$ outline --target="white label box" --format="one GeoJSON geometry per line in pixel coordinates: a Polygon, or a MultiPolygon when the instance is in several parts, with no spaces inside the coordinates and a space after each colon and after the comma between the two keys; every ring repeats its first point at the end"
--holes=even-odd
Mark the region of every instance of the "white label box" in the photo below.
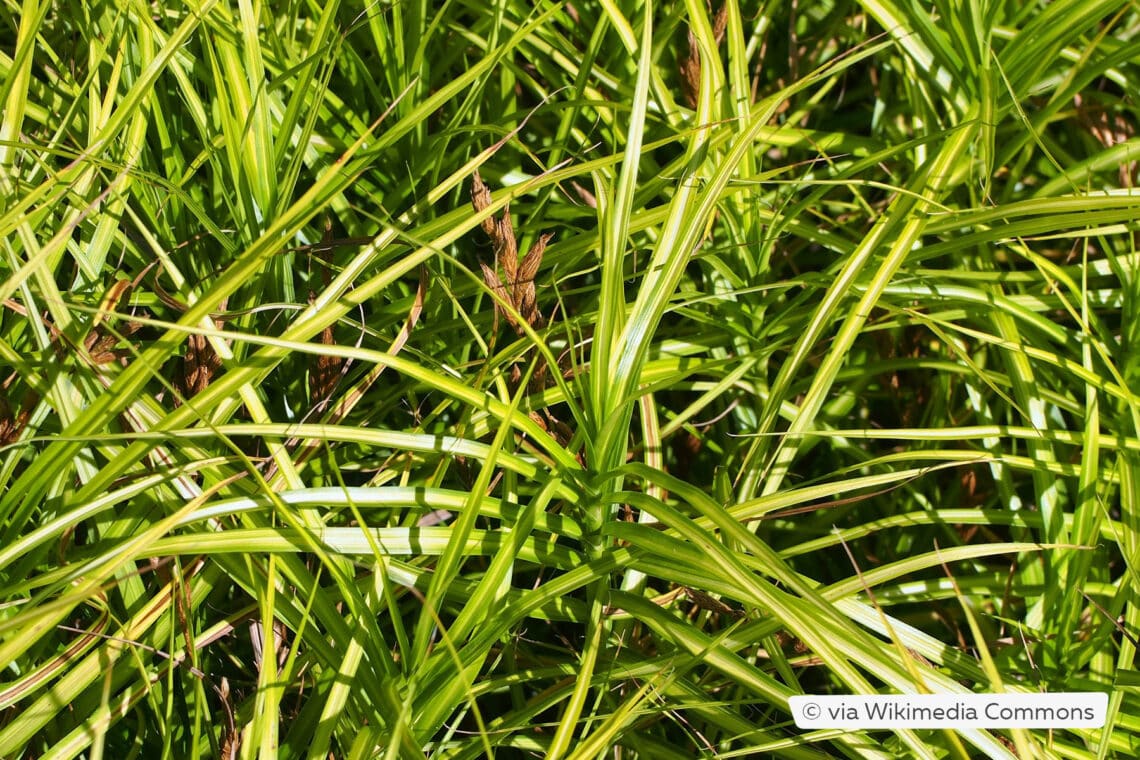
{"type": "Polygon", "coordinates": [[[799,695],[788,698],[796,727],[807,729],[841,728],[845,729],[904,728],[1097,728],[1105,726],[1108,694],[1101,692],[1076,693],[911,695],[799,695]]]}

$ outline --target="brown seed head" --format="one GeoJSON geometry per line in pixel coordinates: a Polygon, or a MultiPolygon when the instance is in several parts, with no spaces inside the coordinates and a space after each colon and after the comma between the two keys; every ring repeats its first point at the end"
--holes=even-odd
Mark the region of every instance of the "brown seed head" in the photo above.
{"type": "MultiPolygon", "coordinates": [[[[491,193],[488,187],[482,180],[478,171],[474,171],[472,182],[471,193],[472,205],[477,213],[483,211],[491,205],[491,193]]],[[[481,222],[482,228],[487,235],[494,238],[496,222],[493,216],[489,216],[481,222]]]]}
{"type": "Polygon", "coordinates": [[[511,219],[509,204],[504,210],[503,216],[498,220],[495,233],[492,237],[495,244],[496,257],[500,266],[505,273],[507,282],[514,282],[517,276],[518,262],[518,249],[511,219]]]}

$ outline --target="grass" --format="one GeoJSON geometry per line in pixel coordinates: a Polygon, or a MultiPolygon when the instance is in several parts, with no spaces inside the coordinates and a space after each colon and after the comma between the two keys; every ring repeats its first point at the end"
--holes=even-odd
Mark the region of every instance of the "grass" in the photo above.
{"type": "Polygon", "coordinates": [[[1140,750],[1137,592],[1140,587],[1140,279],[1137,110],[1140,11],[1122,0],[751,3],[494,3],[22,2],[0,9],[0,749],[10,758],[924,757],[1129,758],[1140,750]],[[801,694],[1004,692],[1108,691],[1108,724],[1098,730],[802,731],[793,726],[787,698],[801,694]]]}

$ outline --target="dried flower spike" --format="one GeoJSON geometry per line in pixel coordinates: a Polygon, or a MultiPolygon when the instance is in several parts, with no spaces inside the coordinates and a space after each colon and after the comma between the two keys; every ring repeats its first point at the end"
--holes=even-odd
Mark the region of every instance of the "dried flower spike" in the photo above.
{"type": "MultiPolygon", "coordinates": [[[[553,236],[548,233],[540,236],[519,262],[517,240],[514,232],[509,207],[506,206],[501,217],[488,216],[481,225],[491,239],[495,253],[495,266],[480,262],[484,280],[487,285],[497,297],[495,307],[496,319],[501,313],[518,335],[524,334],[524,328],[518,317],[531,327],[541,326],[542,318],[537,308],[535,278],[540,267],[546,245],[553,236]],[[509,309],[502,307],[503,300],[513,308],[509,309]]],[[[476,171],[473,176],[471,194],[473,206],[477,213],[486,210],[491,204],[490,190],[476,171]]]]}
{"type": "MultiPolygon", "coordinates": [[[[480,212],[491,206],[491,193],[488,187],[482,180],[478,171],[475,171],[473,176],[471,192],[472,204],[476,212],[480,212]]],[[[493,216],[489,216],[481,222],[482,228],[486,234],[494,239],[496,226],[496,222],[493,216]]]]}

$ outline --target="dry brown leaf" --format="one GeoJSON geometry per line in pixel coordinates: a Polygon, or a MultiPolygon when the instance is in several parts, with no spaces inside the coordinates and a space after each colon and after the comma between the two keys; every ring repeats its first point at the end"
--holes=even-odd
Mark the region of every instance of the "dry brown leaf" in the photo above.
{"type": "Polygon", "coordinates": [[[577,182],[572,181],[571,185],[581,200],[589,207],[595,209],[597,208],[597,201],[593,193],[588,190],[577,182]]]}
{"type": "Polygon", "coordinates": [[[214,690],[219,697],[224,710],[227,728],[225,738],[220,749],[220,757],[224,760],[236,760],[241,743],[241,733],[235,725],[230,698],[230,687],[228,679],[223,676],[221,680],[221,687],[215,686],[214,690]]]}

